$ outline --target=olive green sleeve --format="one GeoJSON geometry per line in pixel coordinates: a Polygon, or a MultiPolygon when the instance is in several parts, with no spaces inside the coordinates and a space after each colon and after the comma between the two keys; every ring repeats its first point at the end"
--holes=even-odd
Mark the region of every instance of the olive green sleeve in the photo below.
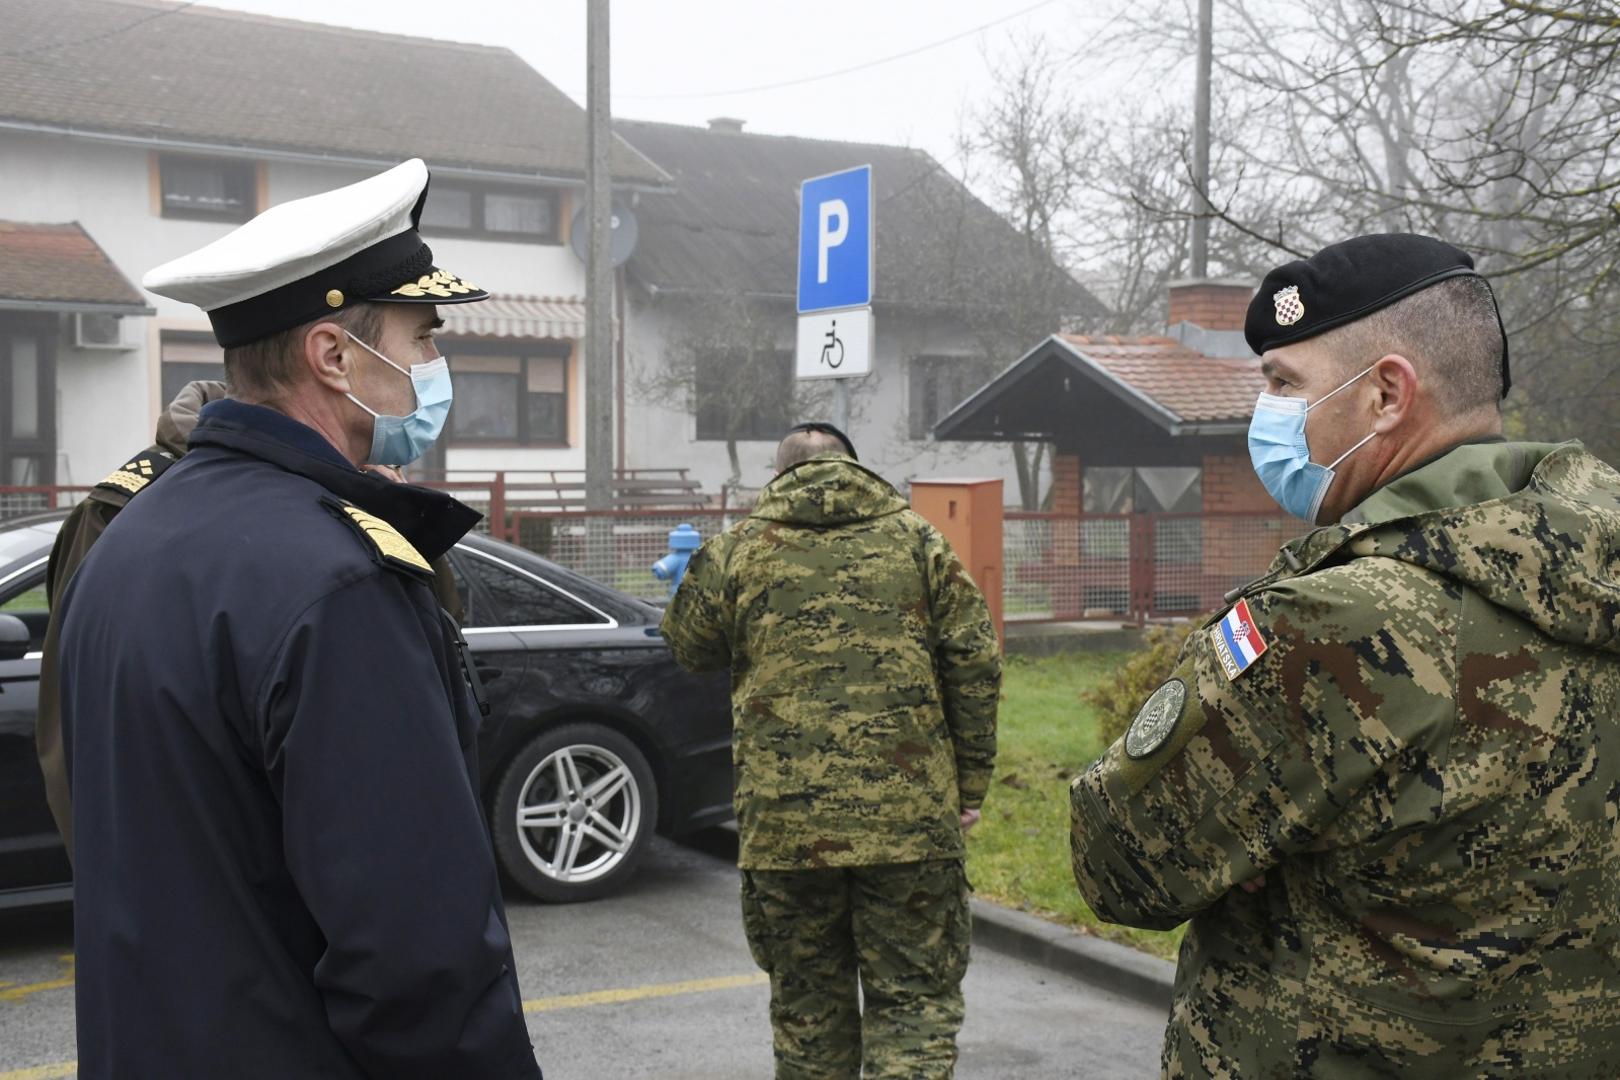
{"type": "Polygon", "coordinates": [[[121,508],[93,497],[81,501],[64,521],[58,532],[47,564],[46,587],[49,606],[53,610],[59,605],[71,577],[112,519],[121,508]]]}
{"type": "Polygon", "coordinates": [[[688,671],[703,672],[728,669],[731,662],[731,652],[727,634],[729,620],[725,571],[725,555],[731,540],[723,534],[707,541],[693,554],[680,585],[665,611],[660,628],[662,635],[670,645],[677,662],[688,671]]]}
{"type": "Polygon", "coordinates": [[[59,529],[46,569],[46,588],[49,617],[42,653],[35,738],[47,801],[71,863],[73,850],[72,808],[65,748],[62,737],[60,713],[61,679],[58,662],[59,641],[63,614],[62,600],[71,578],[105,528],[121,508],[122,502],[106,500],[99,491],[76,506],[59,529]]]}
{"type": "Polygon", "coordinates": [[[1128,729],[1071,787],[1071,856],[1077,886],[1091,908],[1104,920],[1148,928],[1171,928],[1223,897],[1226,892],[1300,853],[1398,832],[1438,813],[1439,793],[1418,789],[1398,807],[1368,810],[1368,800],[1399,771],[1405,751],[1444,736],[1454,714],[1448,658],[1421,657],[1405,646],[1449,632],[1457,605],[1437,589],[1442,602],[1420,606],[1409,598],[1421,595],[1388,560],[1363,559],[1342,570],[1321,573],[1248,598],[1244,609],[1266,648],[1251,664],[1222,653],[1221,619],[1192,634],[1176,671],[1144,704],[1128,729]]]}
{"type": "Polygon", "coordinates": [[[977,809],[982,803],[990,783],[996,751],[996,733],[1001,674],[1000,648],[987,604],[974,581],[941,534],[929,526],[924,542],[930,591],[935,663],[947,724],[954,745],[961,809],[977,809]]]}

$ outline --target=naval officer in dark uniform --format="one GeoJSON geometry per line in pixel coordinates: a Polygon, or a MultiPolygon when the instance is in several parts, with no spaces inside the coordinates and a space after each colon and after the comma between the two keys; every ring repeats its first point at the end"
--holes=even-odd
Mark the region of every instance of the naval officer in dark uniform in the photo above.
{"type": "Polygon", "coordinates": [[[497,875],[479,803],[475,749],[480,713],[457,632],[433,598],[431,566],[478,518],[448,495],[386,480],[361,466],[404,464],[421,454],[441,430],[451,401],[449,372],[433,340],[437,304],[483,300],[487,293],[436,266],[416,230],[429,178],[414,160],[350,187],[275,207],[215,243],[147,274],[147,289],[206,309],[225,356],[231,397],[204,408],[185,456],[115,518],[68,585],[62,627],[62,717],[76,827],[77,1020],[83,1078],[539,1077],[524,1019],[497,875]]]}

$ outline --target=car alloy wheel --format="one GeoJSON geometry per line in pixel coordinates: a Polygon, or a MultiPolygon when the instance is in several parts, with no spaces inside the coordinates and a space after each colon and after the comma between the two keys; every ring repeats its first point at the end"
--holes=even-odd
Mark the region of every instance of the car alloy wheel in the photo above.
{"type": "Polygon", "coordinates": [[[633,872],[643,853],[657,818],[656,791],[650,768],[635,744],[617,732],[597,724],[573,724],[542,733],[521,749],[508,766],[499,785],[493,810],[497,852],[506,871],[528,892],[540,899],[554,902],[591,899],[617,889],[633,872]]]}

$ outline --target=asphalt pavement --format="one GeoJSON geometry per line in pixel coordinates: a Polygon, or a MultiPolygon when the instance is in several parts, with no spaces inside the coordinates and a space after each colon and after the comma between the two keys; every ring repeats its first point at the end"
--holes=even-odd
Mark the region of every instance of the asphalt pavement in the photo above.
{"type": "MultiPolygon", "coordinates": [[[[690,845],[657,842],[639,876],[618,896],[583,905],[545,906],[509,893],[508,909],[529,1027],[548,1080],[762,1080],[772,1075],[767,988],[742,939],[731,837],[714,831],[690,845]]],[[[1141,993],[1111,992],[1070,974],[1076,967],[1021,959],[1000,933],[993,949],[977,939],[966,984],[967,1020],[960,1038],[960,1080],[1119,1080],[1155,1076],[1165,1010],[1145,1002],[1141,993]]],[[[0,913],[0,1080],[47,1080],[76,1076],[72,1010],[72,919],[60,909],[27,913],[0,913]]]]}

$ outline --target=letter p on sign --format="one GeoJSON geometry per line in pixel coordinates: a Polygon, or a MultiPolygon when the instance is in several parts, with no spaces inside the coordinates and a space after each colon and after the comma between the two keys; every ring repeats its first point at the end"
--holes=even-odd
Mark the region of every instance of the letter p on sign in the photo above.
{"type": "Polygon", "coordinates": [[[861,166],[801,182],[798,210],[799,226],[797,261],[797,306],[800,314],[866,306],[872,303],[873,245],[872,167],[861,166]]]}
{"type": "Polygon", "coordinates": [[[828,279],[828,254],[831,248],[839,246],[848,237],[849,219],[848,209],[843,199],[833,199],[820,203],[819,209],[817,282],[824,285],[828,279]]]}

